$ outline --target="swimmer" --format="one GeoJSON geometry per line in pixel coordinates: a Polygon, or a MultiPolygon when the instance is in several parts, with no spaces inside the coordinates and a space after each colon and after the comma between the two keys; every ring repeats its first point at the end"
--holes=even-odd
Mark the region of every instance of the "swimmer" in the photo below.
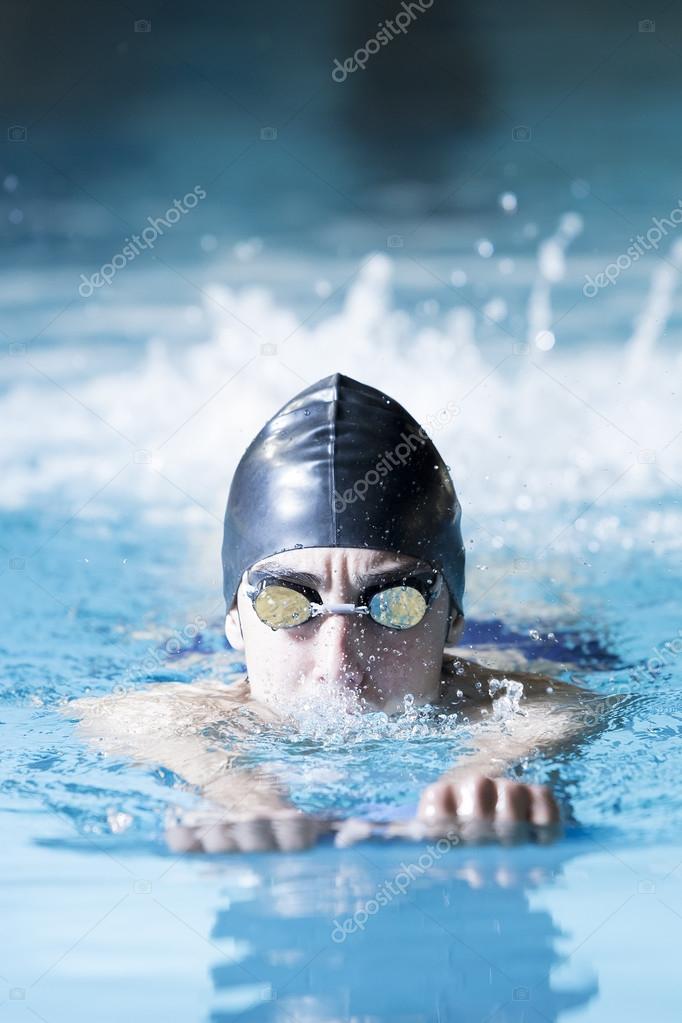
{"type": "Polygon", "coordinates": [[[551,789],[508,777],[527,757],[569,748],[585,731],[581,689],[543,676],[486,667],[452,653],[464,630],[465,551],[461,531],[461,507],[448,469],[425,430],[395,401],[371,387],[336,373],[301,391],[267,422],[238,463],[228,497],[222,551],[225,633],[231,647],[243,652],[248,674],[236,683],[161,684],[120,696],[74,701],[83,731],[106,752],[164,766],[202,793],[208,810],[170,826],[167,837],[173,850],[214,852],[304,848],[332,829],[340,846],[372,834],[367,822],[315,817],[296,808],[282,783],[265,768],[247,769],[239,759],[239,736],[247,717],[264,728],[285,720],[291,706],[342,698],[365,711],[401,712],[406,699],[469,719],[470,747],[422,792],[414,818],[387,824],[384,835],[418,838],[455,834],[475,840],[533,828],[550,834],[561,816],[551,789]],[[201,734],[218,721],[235,742],[227,751],[201,734]],[[500,719],[495,704],[515,694],[517,712],[500,719]]]}

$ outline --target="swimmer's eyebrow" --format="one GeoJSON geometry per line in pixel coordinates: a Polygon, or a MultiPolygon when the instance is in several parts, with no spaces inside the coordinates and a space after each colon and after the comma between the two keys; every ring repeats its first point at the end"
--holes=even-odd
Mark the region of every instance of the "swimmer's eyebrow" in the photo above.
{"type": "Polygon", "coordinates": [[[314,574],[298,571],[274,561],[267,561],[258,568],[249,570],[249,576],[255,581],[259,581],[265,577],[271,576],[309,586],[318,587],[322,585],[321,579],[314,574]]]}
{"type": "MultiPolygon", "coordinates": [[[[316,588],[323,586],[323,580],[314,574],[302,572],[274,561],[267,561],[257,569],[250,570],[249,575],[255,583],[264,577],[273,576],[316,588]]],[[[401,580],[415,574],[419,574],[429,570],[429,566],[425,564],[418,564],[413,566],[395,567],[383,569],[379,568],[355,578],[354,583],[360,589],[365,589],[375,583],[391,582],[401,580]]]]}

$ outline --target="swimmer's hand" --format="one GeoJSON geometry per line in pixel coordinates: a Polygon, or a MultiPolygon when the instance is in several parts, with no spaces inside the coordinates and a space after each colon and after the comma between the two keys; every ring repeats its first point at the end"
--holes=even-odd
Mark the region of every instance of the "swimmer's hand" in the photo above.
{"type": "Polygon", "coordinates": [[[489,842],[516,843],[532,840],[543,843],[552,841],[559,833],[560,815],[556,800],[547,786],[529,785],[504,778],[492,778],[483,774],[469,771],[452,776],[445,776],[423,790],[415,819],[376,826],[367,821],[352,819],[331,826],[338,832],[334,843],[342,848],[373,837],[419,841],[447,840],[453,846],[489,842]]]}
{"type": "Polygon", "coordinates": [[[479,841],[488,838],[519,840],[533,828],[537,837],[545,841],[555,836],[560,822],[559,808],[549,786],[527,784],[505,778],[494,778],[478,773],[464,773],[458,776],[444,777],[424,789],[418,806],[416,824],[423,826],[426,838],[438,834],[446,835],[454,826],[463,841],[479,841]]]}
{"type": "Polygon", "coordinates": [[[171,851],[179,853],[192,852],[214,853],[279,851],[284,852],[300,851],[313,846],[323,834],[331,829],[326,821],[292,808],[284,808],[259,816],[231,817],[225,814],[207,813],[201,816],[187,815],[181,823],[170,824],[166,830],[166,841],[171,851]]]}
{"type": "Polygon", "coordinates": [[[376,825],[370,821],[356,818],[331,823],[331,829],[336,831],[335,846],[346,847],[372,838],[408,840],[421,842],[444,839],[453,846],[488,842],[517,843],[531,840],[542,843],[552,841],[559,833],[560,813],[549,787],[524,784],[504,778],[491,778],[486,775],[469,771],[455,776],[445,776],[423,790],[415,818],[376,825]]]}
{"type": "Polygon", "coordinates": [[[185,816],[181,822],[169,824],[166,833],[167,842],[172,852],[237,853],[271,851],[294,852],[313,847],[324,834],[335,833],[334,844],[342,848],[376,837],[420,841],[446,838],[454,845],[479,843],[487,841],[518,842],[533,839],[542,842],[552,841],[559,834],[560,814],[555,798],[547,786],[531,785],[503,778],[491,778],[486,775],[468,772],[452,777],[447,776],[424,788],[415,819],[377,826],[364,819],[326,820],[285,805],[265,811],[260,815],[233,816],[217,809],[185,816]]]}

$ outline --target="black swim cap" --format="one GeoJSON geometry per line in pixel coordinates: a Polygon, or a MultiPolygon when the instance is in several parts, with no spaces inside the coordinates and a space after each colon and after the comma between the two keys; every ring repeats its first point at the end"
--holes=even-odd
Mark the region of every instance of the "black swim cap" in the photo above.
{"type": "Polygon", "coordinates": [[[222,553],[224,594],[228,609],[232,606],[244,571],[263,558],[295,548],[340,547],[386,550],[419,558],[442,571],[456,610],[463,612],[465,552],[460,528],[461,510],[448,469],[427,434],[402,406],[376,389],[336,373],[308,387],[284,405],[263,427],[238,463],[231,486],[226,509],[222,553]]]}

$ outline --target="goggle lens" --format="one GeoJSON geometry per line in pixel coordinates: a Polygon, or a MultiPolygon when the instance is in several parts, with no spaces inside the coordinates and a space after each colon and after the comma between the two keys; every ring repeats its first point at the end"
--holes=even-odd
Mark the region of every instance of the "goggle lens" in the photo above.
{"type": "Polygon", "coordinates": [[[381,625],[394,629],[408,629],[418,624],[425,615],[427,608],[427,603],[422,593],[414,587],[408,586],[395,586],[380,591],[371,598],[368,606],[372,619],[381,625]]]}
{"type": "Polygon", "coordinates": [[[254,608],[260,620],[274,630],[291,627],[306,622],[312,615],[311,603],[305,595],[289,587],[276,585],[270,585],[262,589],[254,601],[254,608]]]}

